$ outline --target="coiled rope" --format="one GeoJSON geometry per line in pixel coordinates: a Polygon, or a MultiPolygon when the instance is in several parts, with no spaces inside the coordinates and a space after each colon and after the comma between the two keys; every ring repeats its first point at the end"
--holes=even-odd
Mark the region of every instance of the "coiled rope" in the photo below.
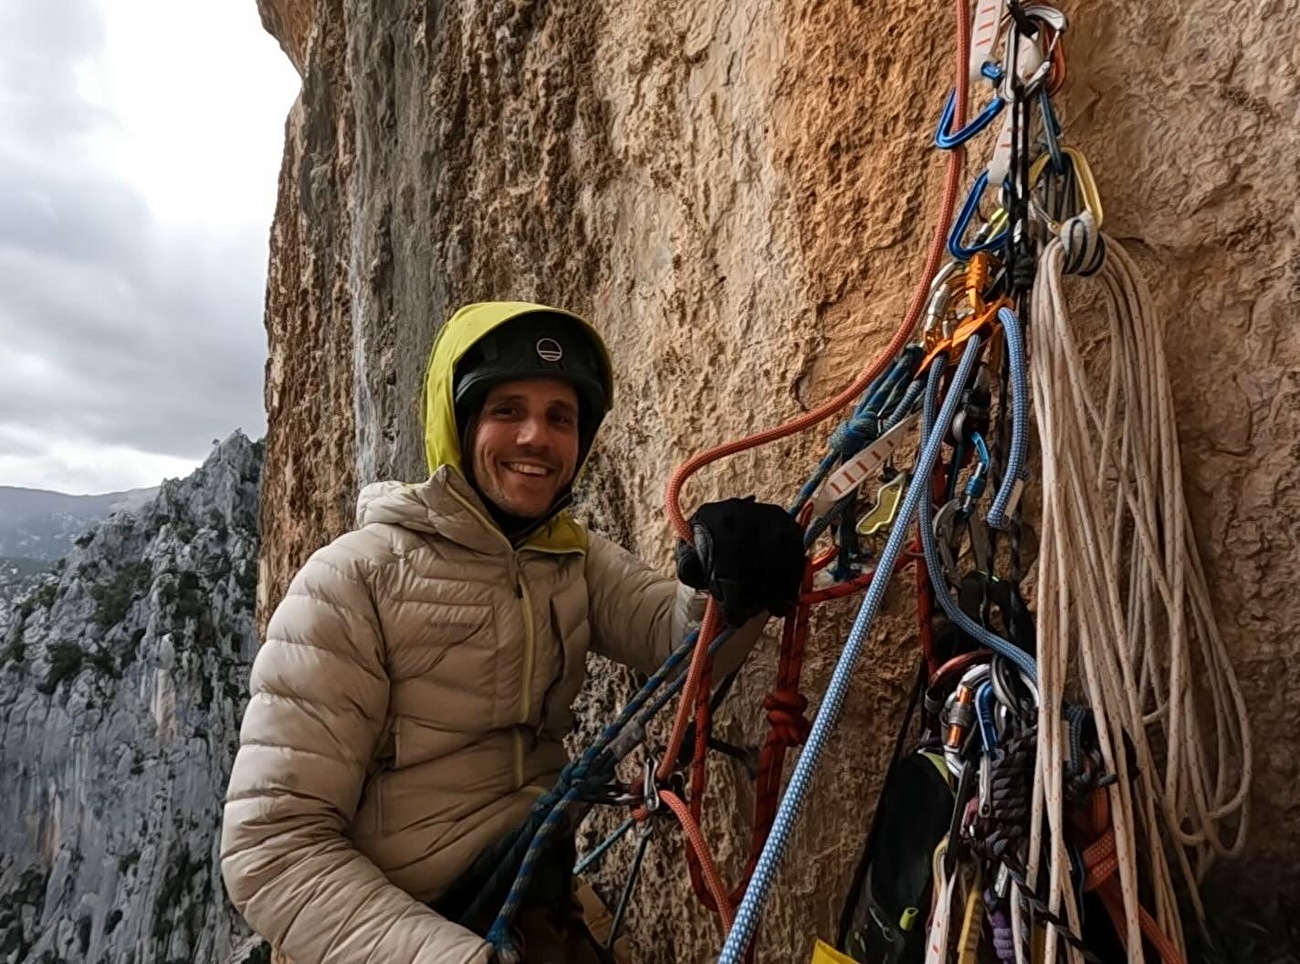
{"type": "MultiPolygon", "coordinates": [[[[1033,292],[1034,346],[1031,361],[1034,407],[1042,449],[1043,506],[1038,583],[1041,762],[1035,793],[1032,840],[1039,840],[1044,821],[1051,827],[1050,906],[1076,916],[1067,856],[1062,842],[1065,829],[1061,709],[1072,655],[1076,656],[1108,770],[1120,777],[1108,790],[1124,919],[1116,922],[1132,962],[1142,961],[1138,884],[1140,866],[1151,883],[1156,922],[1181,954],[1185,954],[1171,871],[1159,838],[1166,834],[1198,914],[1202,913],[1196,888],[1215,855],[1236,854],[1243,846],[1248,822],[1253,752],[1244,701],[1214,616],[1184,497],[1175,413],[1163,347],[1164,333],[1145,283],[1128,253],[1085,213],[1069,221],[1043,251],[1033,292]],[[1106,257],[1095,277],[1104,291],[1110,358],[1104,369],[1084,364],[1084,336],[1071,321],[1064,293],[1064,267],[1094,267],[1100,249],[1106,257]],[[1137,773],[1130,773],[1124,743],[1126,733],[1135,753],[1137,773]]],[[[1046,964],[1055,964],[1058,946],[1049,942],[1046,964]]]]}

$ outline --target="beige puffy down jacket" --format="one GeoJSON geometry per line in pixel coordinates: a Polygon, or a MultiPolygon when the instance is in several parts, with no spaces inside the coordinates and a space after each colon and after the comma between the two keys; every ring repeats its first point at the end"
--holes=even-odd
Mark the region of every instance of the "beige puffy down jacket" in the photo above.
{"type": "MultiPolygon", "coordinates": [[[[227,892],[254,929],[297,964],[461,964],[488,960],[488,947],[479,937],[426,908],[487,847],[517,825],[567,762],[561,740],[573,722],[570,707],[583,682],[588,649],[649,673],[677,646],[703,604],[694,592],[657,574],[610,541],[584,533],[565,517],[568,533],[542,531],[517,551],[488,519],[480,501],[457,472],[445,466],[424,484],[381,483],[366,488],[359,507],[359,527],[315,553],[297,575],[274,615],[252,670],[251,693],[225,805],[221,858],[227,892]]],[[[761,617],[734,638],[720,669],[736,663],[761,631],[761,617]]]]}

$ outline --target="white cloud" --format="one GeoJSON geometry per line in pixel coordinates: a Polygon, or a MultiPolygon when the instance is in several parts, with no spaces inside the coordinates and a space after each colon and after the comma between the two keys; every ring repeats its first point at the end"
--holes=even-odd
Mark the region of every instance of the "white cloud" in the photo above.
{"type": "Polygon", "coordinates": [[[239,427],[254,437],[264,430],[261,385],[265,351],[262,311],[267,238],[275,200],[285,117],[298,88],[298,76],[258,19],[255,2],[170,0],[12,0],[0,7],[0,369],[9,373],[0,390],[0,483],[84,492],[154,485],[165,475],[185,474],[206,455],[211,441],[239,427]]]}
{"type": "Polygon", "coordinates": [[[100,90],[90,86],[92,100],[101,101],[119,125],[118,135],[104,144],[114,169],[141,189],[159,223],[201,225],[214,229],[258,223],[267,226],[274,203],[285,116],[298,88],[298,76],[273,38],[262,29],[255,2],[238,0],[99,0],[106,34],[100,90]]]}
{"type": "Polygon", "coordinates": [[[163,479],[185,477],[196,469],[196,460],[147,454],[128,447],[98,444],[79,444],[73,440],[53,439],[4,427],[0,429],[0,478],[8,485],[47,489],[73,494],[93,494],[159,485],[163,479]]]}

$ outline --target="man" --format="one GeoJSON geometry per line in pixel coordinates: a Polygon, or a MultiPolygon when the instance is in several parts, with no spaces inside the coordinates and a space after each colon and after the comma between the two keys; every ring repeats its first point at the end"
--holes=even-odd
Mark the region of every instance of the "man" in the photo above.
{"type": "MultiPolygon", "coordinates": [[[[424,425],[430,478],[421,484],[377,483],[362,490],[356,528],[311,556],[274,613],[253,667],[249,702],[226,800],[220,861],[228,893],[254,930],[299,964],[483,964],[492,953],[478,932],[431,909],[481,854],[519,825],[567,761],[563,745],[590,649],[649,674],[679,643],[701,607],[697,592],[660,576],[606,539],[588,533],[564,509],[612,397],[611,365],[600,337],[585,321],[565,311],[524,303],[484,303],[463,308],[442,328],[433,346],[424,389],[424,425]]],[[[679,552],[683,577],[718,594],[732,623],[743,623],[719,670],[738,664],[770,612],[788,608],[797,590],[804,557],[798,527],[776,506],[731,499],[696,513],[696,545],[679,552]]],[[[550,960],[541,943],[521,921],[524,961],[550,960]]],[[[558,934],[568,960],[584,933],[558,934]]]]}

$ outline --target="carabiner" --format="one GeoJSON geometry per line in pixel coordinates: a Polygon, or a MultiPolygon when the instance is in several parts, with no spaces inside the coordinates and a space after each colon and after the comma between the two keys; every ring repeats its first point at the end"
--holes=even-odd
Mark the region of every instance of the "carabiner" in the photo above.
{"type": "Polygon", "coordinates": [[[984,439],[979,432],[973,432],[972,440],[977,452],[979,463],[966,485],[963,506],[963,512],[969,513],[973,504],[983,493],[990,464],[990,456],[984,439]]]}
{"type": "Polygon", "coordinates": [[[966,262],[979,251],[996,250],[1006,243],[1007,233],[1004,229],[988,240],[976,242],[969,248],[963,246],[963,240],[989,182],[988,171],[984,170],[975,181],[950,232],[947,245],[948,251],[955,260],[966,262]]]}
{"type": "MultiPolygon", "coordinates": [[[[955,91],[949,92],[934,139],[935,146],[942,150],[950,150],[960,146],[984,130],[1000,112],[1005,103],[1003,96],[998,92],[986,107],[964,127],[954,133],[950,131],[955,111],[955,91]]],[[[1002,69],[995,63],[985,63],[980,72],[994,84],[995,91],[1002,78],[1002,69]]]]}
{"type": "Polygon", "coordinates": [[[1052,106],[1047,86],[1041,86],[1038,93],[1039,104],[1042,117],[1045,143],[1053,170],[1056,174],[1062,175],[1066,172],[1059,141],[1061,129],[1052,106]]]}
{"type": "MultiPolygon", "coordinates": [[[[1087,159],[1079,149],[1069,146],[1060,146],[1061,153],[1069,157],[1084,208],[1091,213],[1098,229],[1102,226],[1104,215],[1099,191],[1087,159]]],[[[1035,160],[1030,170],[1030,185],[1036,184],[1046,167],[1052,160],[1049,155],[1044,154],[1035,160]]],[[[1060,223],[1047,218],[1049,226],[1055,234],[1060,232],[1060,223]]]]}
{"type": "Polygon", "coordinates": [[[983,746],[986,754],[991,753],[1000,742],[999,735],[993,713],[995,694],[992,681],[986,680],[978,686],[976,693],[976,713],[983,746]]]}
{"type": "Polygon", "coordinates": [[[656,776],[658,762],[653,758],[646,759],[643,782],[643,800],[645,808],[651,813],[656,812],[660,805],[656,776]]]}
{"type": "Polygon", "coordinates": [[[942,150],[950,150],[962,145],[980,133],[989,125],[1002,109],[1005,103],[1001,94],[996,95],[982,111],[964,127],[955,132],[950,132],[955,110],[955,93],[950,91],[945,104],[934,140],[936,147],[942,150]]]}
{"type": "Polygon", "coordinates": [[[926,352],[932,351],[942,337],[936,330],[946,316],[952,300],[952,291],[949,283],[960,267],[959,262],[949,260],[937,273],[931,284],[925,317],[922,330],[922,346],[926,352]]]}
{"type": "Polygon", "coordinates": [[[979,252],[972,256],[967,265],[963,280],[963,285],[966,291],[968,305],[971,313],[979,314],[983,312],[986,307],[983,296],[988,288],[990,257],[986,252],[979,252]]]}

